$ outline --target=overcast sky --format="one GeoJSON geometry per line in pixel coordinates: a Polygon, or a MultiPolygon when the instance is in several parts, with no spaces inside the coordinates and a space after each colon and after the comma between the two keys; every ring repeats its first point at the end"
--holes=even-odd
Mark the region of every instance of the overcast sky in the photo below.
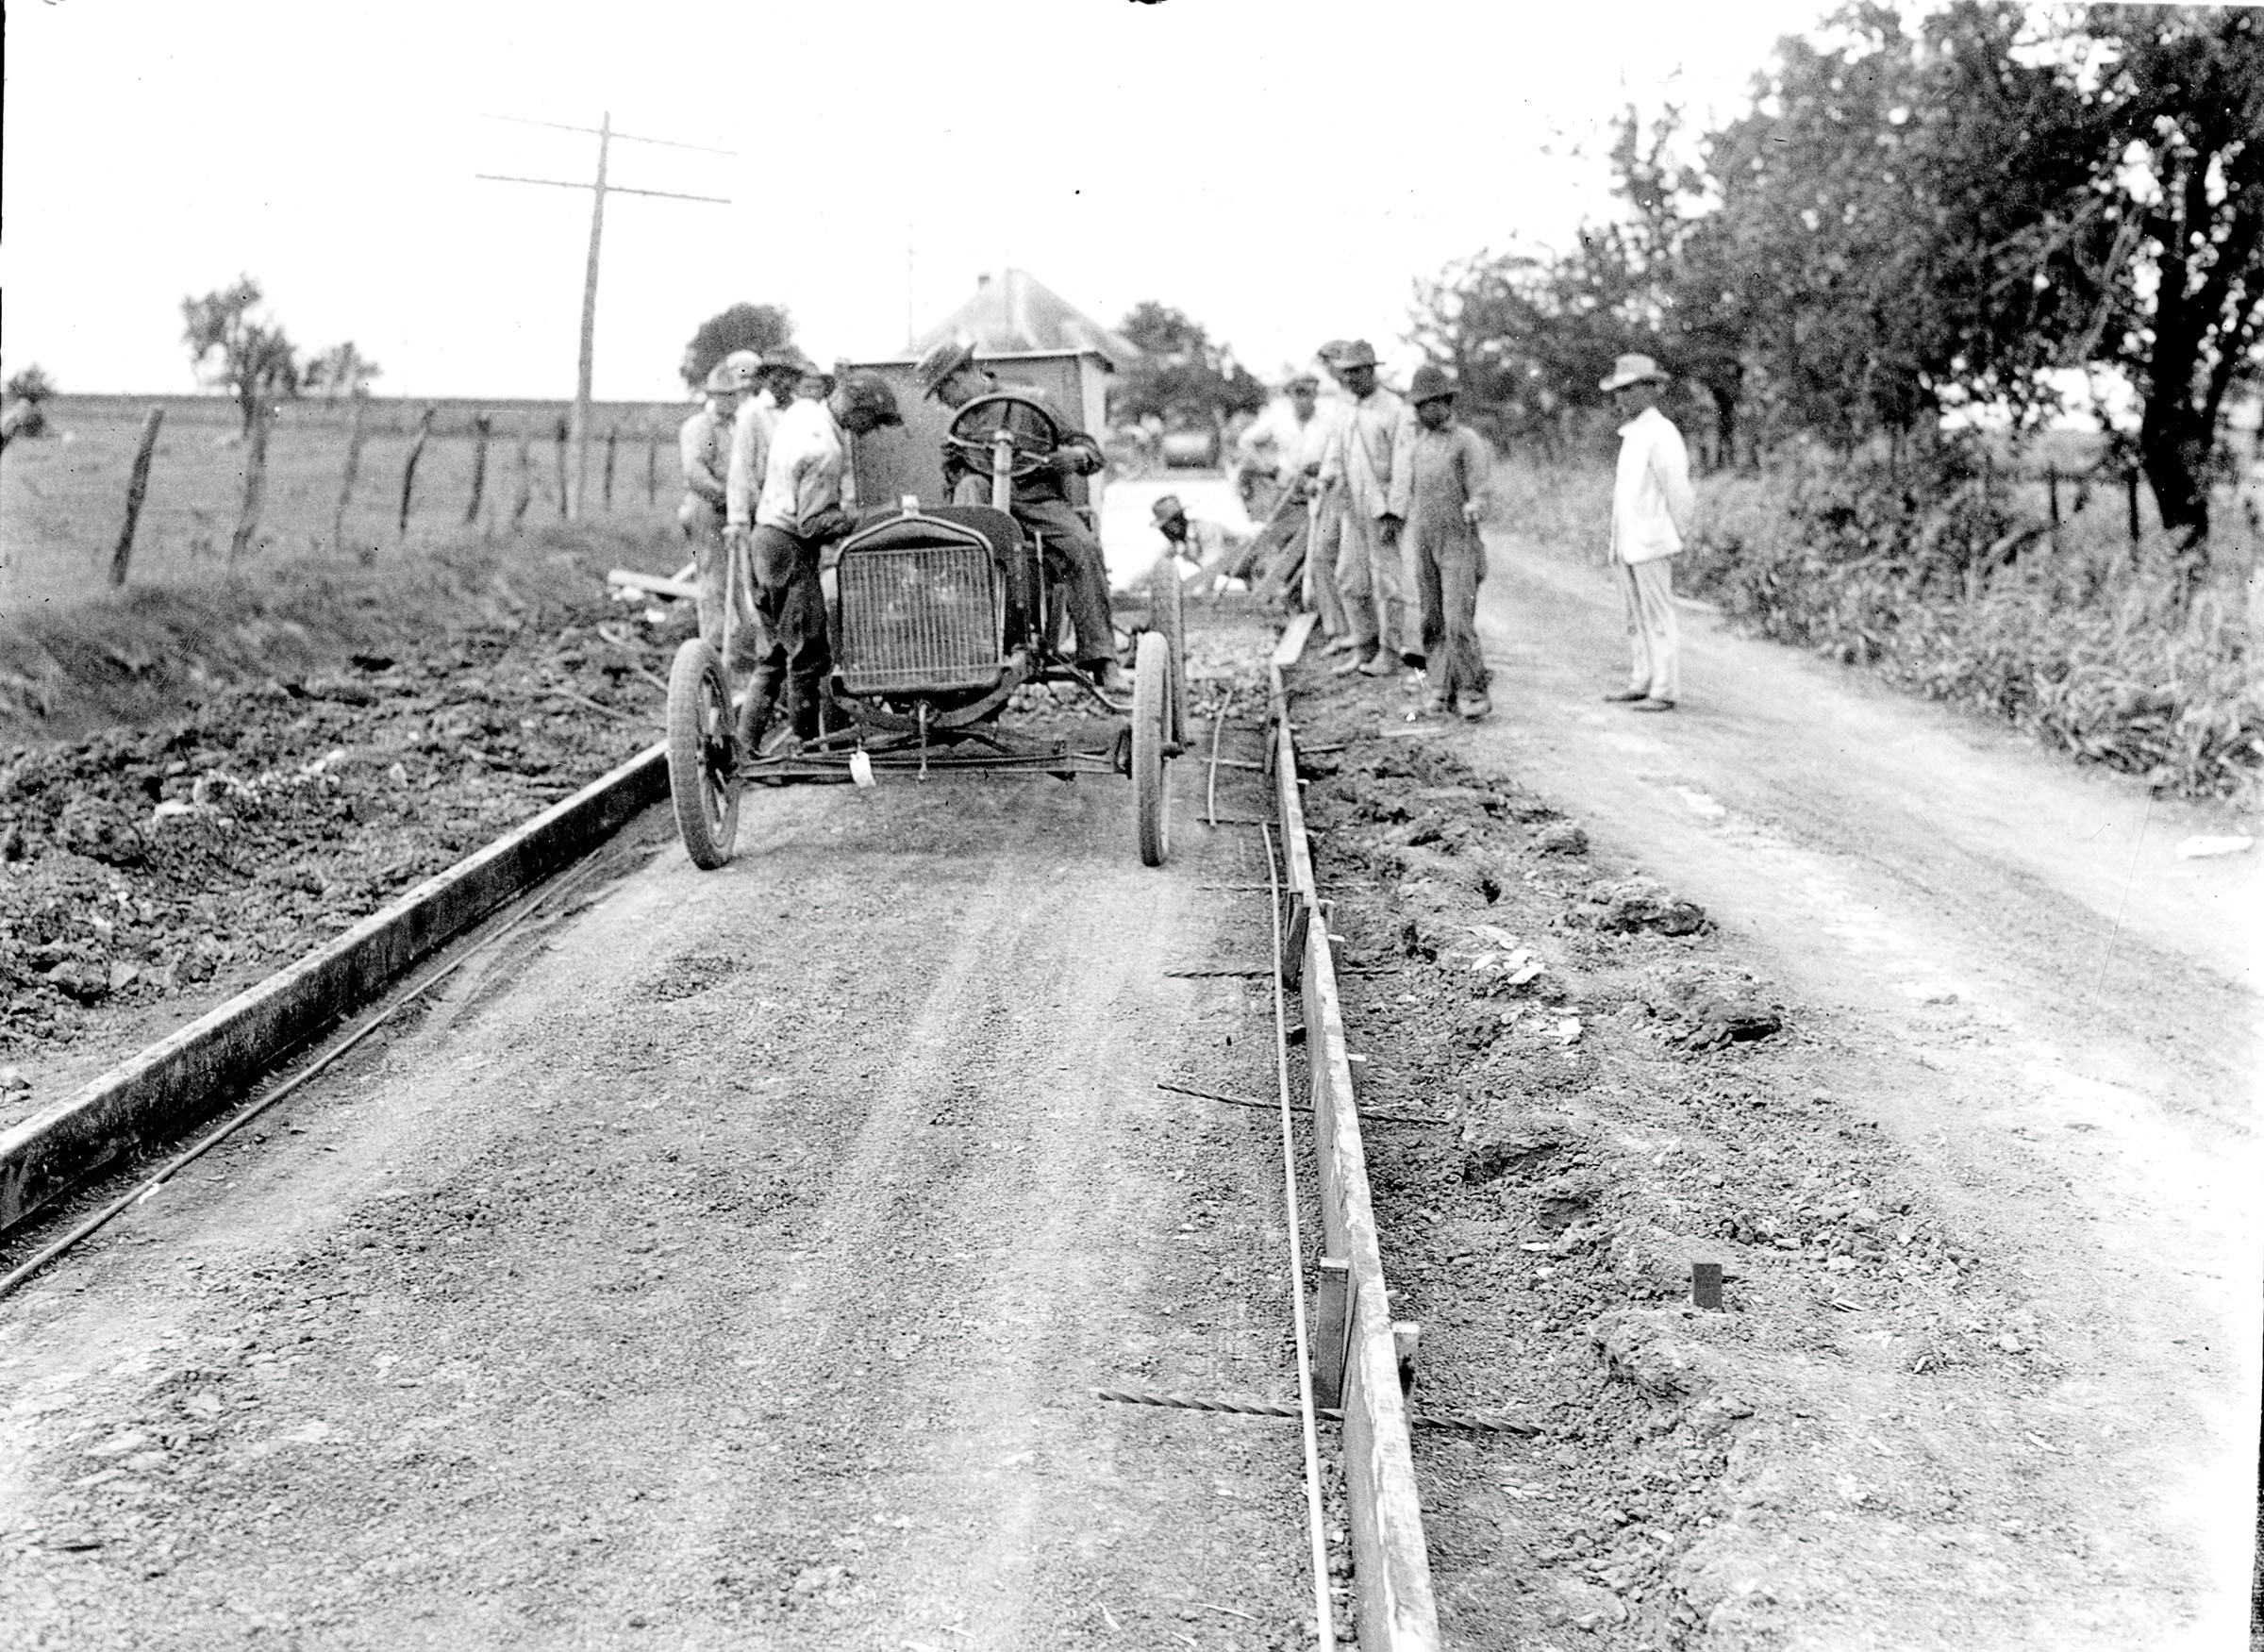
{"type": "Polygon", "coordinates": [[[1264,373],[1333,335],[1364,335],[1390,350],[1406,331],[1411,280],[1486,245],[1565,242],[1580,219],[1608,211],[1602,156],[1616,108],[1677,101],[1698,117],[1733,114],[1777,36],[1813,25],[1821,0],[1556,6],[1315,0],[1010,0],[619,7],[392,0],[385,6],[30,0],[8,8],[0,342],[9,373],[37,360],[68,391],[188,390],[178,302],[251,273],[302,346],[351,339],[385,367],[378,391],[398,395],[570,395],[589,219],[587,192],[476,181],[476,171],[587,180],[596,140],[480,118],[494,113],[618,129],[735,150],[735,158],[618,143],[613,182],[732,198],[728,208],[609,195],[597,319],[596,393],[603,399],[674,397],[681,347],[702,319],[740,298],[783,303],[816,357],[883,355],[956,306],[986,270],[1019,264],[1104,322],[1148,297],[1183,308],[1264,373]]]}

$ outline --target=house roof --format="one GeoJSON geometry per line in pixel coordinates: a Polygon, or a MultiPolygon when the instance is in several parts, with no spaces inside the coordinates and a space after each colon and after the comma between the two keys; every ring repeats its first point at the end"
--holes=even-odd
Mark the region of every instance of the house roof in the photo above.
{"type": "Polygon", "coordinates": [[[1024,270],[1008,268],[995,275],[979,275],[975,293],[943,320],[920,335],[911,344],[915,356],[947,340],[964,339],[984,355],[1034,351],[1079,350],[1096,352],[1120,368],[1138,359],[1141,352],[1123,335],[1090,318],[1024,270]]]}

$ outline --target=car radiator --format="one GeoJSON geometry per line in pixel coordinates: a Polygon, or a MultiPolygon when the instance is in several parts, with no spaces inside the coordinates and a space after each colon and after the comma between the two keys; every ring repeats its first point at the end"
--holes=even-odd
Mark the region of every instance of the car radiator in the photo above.
{"type": "Polygon", "coordinates": [[[985,549],[972,544],[853,549],[842,555],[838,571],[841,657],[835,665],[848,693],[864,694],[984,686],[994,682],[999,667],[998,608],[992,560],[985,549]]]}

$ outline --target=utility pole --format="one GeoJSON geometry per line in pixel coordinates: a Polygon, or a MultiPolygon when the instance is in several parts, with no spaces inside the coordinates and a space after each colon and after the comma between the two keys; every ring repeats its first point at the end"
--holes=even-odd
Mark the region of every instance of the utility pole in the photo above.
{"type": "Polygon", "coordinates": [[[735,152],[672,141],[641,137],[612,130],[608,110],[595,129],[492,114],[487,118],[598,136],[599,141],[594,184],[500,175],[474,174],[480,179],[591,191],[592,211],[580,317],[576,390],[569,426],[569,439],[574,451],[574,464],[564,506],[567,521],[580,521],[589,486],[591,408],[593,369],[595,309],[606,199],[608,192],[726,205],[728,198],[626,187],[608,183],[609,146],[614,140],[734,157],[735,152]]]}

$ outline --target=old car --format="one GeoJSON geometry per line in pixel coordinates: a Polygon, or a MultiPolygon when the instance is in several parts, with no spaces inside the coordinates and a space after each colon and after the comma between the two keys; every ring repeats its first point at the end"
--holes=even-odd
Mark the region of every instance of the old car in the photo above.
{"type": "MultiPolygon", "coordinates": [[[[955,413],[919,396],[910,360],[863,364],[895,388],[906,425],[850,439],[858,527],[828,553],[821,572],[832,653],[819,738],[789,752],[763,756],[739,749],[728,630],[721,652],[695,638],[681,644],[671,678],[668,713],[670,782],[681,837],[694,863],[712,870],[731,859],[741,788],[750,783],[843,779],[870,785],[886,774],[1023,771],[1067,779],[1096,771],[1131,778],[1135,842],[1142,863],[1161,865],[1169,851],[1168,764],[1185,742],[1186,686],[1180,587],[1168,559],[1150,579],[1149,614],[1138,641],[1129,704],[1102,691],[1072,659],[1065,606],[1040,542],[1010,515],[1015,486],[1033,473],[1059,425],[1052,408],[1014,393],[978,398],[955,413]],[[1042,683],[1067,684],[1106,715],[1082,722],[1099,735],[1020,726],[1008,708],[1018,690],[1042,683]],[[949,503],[941,460],[947,442],[990,484],[987,504],[949,503]],[[1013,421],[1024,430],[974,435],[998,420],[979,416],[1004,399],[1036,414],[1013,421]]],[[[1104,359],[1087,352],[986,357],[989,365],[1097,427],[1104,359]]],[[[1096,523],[1098,478],[1070,478],[1071,505],[1096,523]]]]}

